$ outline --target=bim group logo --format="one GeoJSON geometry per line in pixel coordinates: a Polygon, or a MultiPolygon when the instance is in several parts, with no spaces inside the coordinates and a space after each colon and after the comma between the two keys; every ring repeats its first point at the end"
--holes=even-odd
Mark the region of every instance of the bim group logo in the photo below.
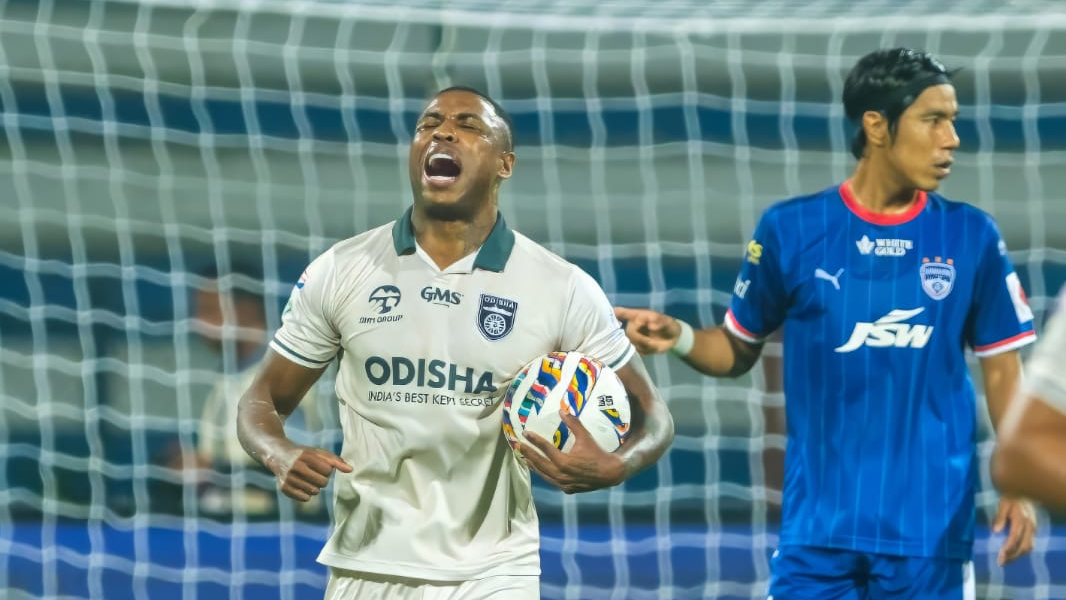
{"type": "Polygon", "coordinates": [[[399,305],[402,296],[400,290],[396,287],[392,285],[381,285],[374,290],[370,295],[368,300],[377,310],[380,315],[388,314],[399,305]]]}

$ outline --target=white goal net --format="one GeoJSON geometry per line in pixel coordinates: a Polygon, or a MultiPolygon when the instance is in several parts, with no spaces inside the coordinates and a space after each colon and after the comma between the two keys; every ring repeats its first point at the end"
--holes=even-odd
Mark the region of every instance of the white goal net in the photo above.
{"type": "MultiPolygon", "coordinates": [[[[0,292],[0,593],[4,598],[291,599],[322,596],[326,571],[313,560],[328,530],[328,508],[299,509],[275,493],[269,474],[226,461],[226,444],[197,467],[210,427],[226,421],[258,347],[232,339],[275,329],[283,301],[306,263],[332,242],[392,220],[410,203],[405,160],[415,117],[430,93],[452,84],[476,87],[500,102],[514,118],[518,159],[514,177],[502,187],[501,209],[509,224],[591,272],[617,304],[655,308],[696,323],[719,322],[730,296],[743,244],[769,203],[843,181],[853,165],[840,99],[846,71],[858,57],[877,47],[902,45],[929,50],[959,72],[961,150],[944,194],[976,205],[997,217],[1039,321],[1066,275],[1066,15],[1059,2],[813,0],[809,2],[537,0],[458,1],[108,0],[10,0],[0,3],[0,292]],[[228,320],[220,347],[206,342],[202,305],[216,281],[235,291],[217,312],[228,320]],[[233,324],[249,312],[245,300],[263,309],[262,324],[233,324]]],[[[773,417],[784,401],[759,365],[750,377],[718,381],[698,376],[672,356],[646,360],[679,426],[675,445],[658,465],[616,489],[571,497],[538,483],[534,492],[542,517],[543,596],[548,600],[764,598],[776,533],[775,456],[784,446],[773,417]]],[[[979,527],[975,567],[980,598],[1066,598],[1066,529],[1045,517],[1033,556],[1004,570],[995,564],[1001,537],[979,527]]],[[[340,440],[327,380],[302,418],[310,441],[329,447],[340,440]]],[[[997,499],[984,469],[978,499],[980,524],[997,499]]]]}

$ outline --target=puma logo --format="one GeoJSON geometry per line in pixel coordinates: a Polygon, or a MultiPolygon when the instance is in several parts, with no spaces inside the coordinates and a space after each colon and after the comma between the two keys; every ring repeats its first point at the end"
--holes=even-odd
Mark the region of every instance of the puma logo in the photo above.
{"type": "Polygon", "coordinates": [[[818,267],[815,271],[815,277],[818,279],[823,279],[830,282],[836,290],[840,290],[839,278],[844,271],[844,268],[840,268],[835,275],[831,275],[826,271],[818,267]]]}

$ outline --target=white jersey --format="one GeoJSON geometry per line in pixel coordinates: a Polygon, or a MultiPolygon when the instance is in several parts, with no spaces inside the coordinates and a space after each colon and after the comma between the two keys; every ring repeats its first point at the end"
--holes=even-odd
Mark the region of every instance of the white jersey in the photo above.
{"type": "Polygon", "coordinates": [[[508,229],[501,215],[480,251],[442,270],[414,243],[409,209],[400,220],[339,243],[313,261],[297,283],[271,347],[293,362],[312,368],[324,366],[342,351],[336,386],[344,438],[341,456],[355,471],[335,474],[335,525],[318,561],[330,566],[353,571],[448,581],[495,575],[539,575],[538,523],[531,495],[529,472],[515,456],[501,434],[501,396],[510,380],[528,361],[553,350],[578,350],[599,358],[617,369],[635,353],[603,292],[589,275],[523,236],[508,229]]]}
{"type": "Polygon", "coordinates": [[[1066,285],[1060,293],[1054,309],[1054,313],[1045,325],[1042,340],[1037,345],[1027,365],[1026,377],[1023,384],[1025,392],[1038,396],[1051,406],[1066,414],[1066,372],[1061,361],[1066,354],[1066,285]]]}

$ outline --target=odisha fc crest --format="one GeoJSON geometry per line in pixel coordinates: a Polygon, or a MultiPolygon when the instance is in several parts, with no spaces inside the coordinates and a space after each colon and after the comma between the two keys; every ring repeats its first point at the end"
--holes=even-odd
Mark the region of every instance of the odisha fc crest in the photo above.
{"type": "Polygon", "coordinates": [[[938,255],[932,262],[928,257],[924,258],[919,272],[923,289],[933,300],[941,300],[950,294],[953,288],[956,272],[952,259],[943,260],[938,255]]]}
{"type": "Polygon", "coordinates": [[[498,340],[507,335],[512,330],[517,309],[517,302],[508,299],[481,293],[477,318],[477,324],[480,331],[488,340],[493,341],[498,340]]]}

